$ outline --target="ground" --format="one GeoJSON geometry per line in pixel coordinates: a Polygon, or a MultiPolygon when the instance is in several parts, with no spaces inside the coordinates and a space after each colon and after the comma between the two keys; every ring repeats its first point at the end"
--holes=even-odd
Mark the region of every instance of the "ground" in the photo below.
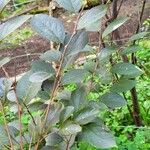
{"type": "MultiPolygon", "coordinates": [[[[17,46],[14,46],[10,48],[1,48],[0,46],[0,56],[3,57],[7,56],[14,57],[27,54],[40,53],[41,53],[49,49],[50,47],[50,42],[44,39],[39,36],[35,34],[25,41],[21,42],[22,43],[17,46]]],[[[138,23],[139,17],[139,12],[141,9],[142,0],[124,0],[123,6],[121,8],[119,15],[122,16],[126,16],[130,17],[130,19],[127,23],[127,24],[120,28],[122,35],[121,33],[121,38],[127,38],[131,36],[135,31],[138,23]]],[[[38,55],[27,57],[26,56],[18,58],[15,59],[6,65],[5,66],[5,70],[10,74],[8,75],[12,77],[12,76],[20,74],[28,70],[29,67],[31,63],[30,62],[38,58],[38,55]]],[[[66,28],[66,30],[71,32],[74,26],[74,23],[76,19],[76,15],[71,15],[70,13],[64,12],[66,13],[62,13],[59,18],[62,20],[66,28]]],[[[98,35],[95,33],[90,33],[89,35],[90,43],[96,45],[98,41],[98,35]]],[[[144,13],[143,20],[144,20],[149,17],[150,13],[149,6],[150,8],[150,0],[148,3],[147,1],[146,8],[144,13]]],[[[0,77],[6,76],[5,75],[3,71],[3,70],[0,70],[0,77]]],[[[28,26],[29,28],[29,24],[25,24],[24,26],[28,26]]]]}

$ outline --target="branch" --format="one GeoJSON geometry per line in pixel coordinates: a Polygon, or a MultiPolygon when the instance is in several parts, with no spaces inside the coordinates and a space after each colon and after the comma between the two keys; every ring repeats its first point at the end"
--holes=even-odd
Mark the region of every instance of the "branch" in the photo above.
{"type": "MultiPolygon", "coordinates": [[[[65,57],[68,47],[73,38],[77,31],[77,26],[80,18],[84,9],[84,6],[83,6],[78,16],[77,17],[75,26],[72,34],[67,44],[65,45],[64,50],[60,59],[60,62],[59,67],[57,71],[55,79],[53,88],[49,102],[47,108],[45,112],[45,117],[42,125],[44,128],[44,126],[46,123],[48,116],[48,112],[49,114],[51,104],[53,104],[55,99],[55,97],[59,87],[61,81],[62,67],[65,57]]],[[[37,150],[38,149],[41,139],[40,141],[39,139],[36,145],[37,150]]]]}
{"type": "MultiPolygon", "coordinates": [[[[142,10],[141,10],[139,22],[137,27],[135,35],[136,34],[139,32],[139,31],[142,19],[145,7],[146,3],[146,0],[143,0],[142,10]]],[[[134,53],[132,53],[131,58],[132,63],[135,64],[137,63],[137,61],[136,57],[134,53]]],[[[134,46],[136,41],[136,39],[133,43],[134,46]]]]}
{"type": "MultiPolygon", "coordinates": [[[[142,124],[142,122],[140,116],[140,110],[138,100],[136,88],[135,87],[131,90],[130,91],[132,99],[133,109],[133,119],[135,123],[136,126],[141,126],[142,124]]],[[[113,0],[113,7],[112,18],[115,19],[117,18],[118,13],[117,8],[117,4],[118,0],[113,0]]],[[[118,30],[116,30],[113,32],[115,40],[118,39],[120,39],[120,35],[118,30]]],[[[125,55],[121,55],[123,61],[125,62],[129,62],[129,60],[127,56],[125,55]]],[[[122,45],[122,41],[119,41],[115,43],[119,44],[117,45],[122,45]]]]}

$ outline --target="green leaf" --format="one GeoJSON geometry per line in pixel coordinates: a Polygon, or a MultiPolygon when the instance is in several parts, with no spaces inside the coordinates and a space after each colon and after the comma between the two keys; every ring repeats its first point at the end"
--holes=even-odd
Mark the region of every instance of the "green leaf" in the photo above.
{"type": "Polygon", "coordinates": [[[28,108],[30,112],[35,112],[41,110],[45,110],[45,109],[47,106],[48,105],[41,101],[34,101],[32,102],[29,104],[28,103],[28,108]]]}
{"type": "Polygon", "coordinates": [[[107,149],[109,148],[116,147],[116,144],[115,139],[112,134],[105,130],[101,127],[93,123],[84,127],[80,137],[82,141],[86,141],[90,144],[97,148],[107,149]]]}
{"type": "Polygon", "coordinates": [[[83,69],[76,69],[72,70],[64,74],[64,76],[62,78],[62,84],[78,83],[80,83],[84,80],[87,73],[87,71],[83,69]]]}
{"type": "Polygon", "coordinates": [[[0,0],[0,13],[4,8],[10,1],[11,0],[0,0]]]}
{"type": "Polygon", "coordinates": [[[57,50],[50,50],[48,51],[47,51],[39,57],[41,58],[39,59],[45,60],[43,61],[54,62],[52,61],[56,62],[60,62],[59,61],[61,57],[61,52],[57,50]]]}
{"type": "Polygon", "coordinates": [[[46,145],[50,146],[54,146],[58,144],[63,141],[63,139],[58,133],[54,132],[49,134],[48,135],[46,138],[46,145]]]}
{"type": "Polygon", "coordinates": [[[99,20],[95,22],[89,26],[88,25],[85,29],[87,30],[85,31],[94,32],[98,32],[101,28],[101,23],[102,25],[101,20],[102,19],[99,20]]]}
{"type": "Polygon", "coordinates": [[[17,94],[18,98],[22,100],[26,103],[30,102],[38,93],[41,89],[42,82],[41,84],[41,82],[39,83],[33,83],[29,81],[29,78],[31,74],[31,72],[26,73],[19,81],[18,81],[16,89],[17,94]]]}
{"type": "Polygon", "coordinates": [[[9,140],[7,134],[5,130],[5,127],[1,125],[0,126],[0,148],[4,148],[4,146],[9,144],[9,140]]]}
{"type": "Polygon", "coordinates": [[[40,149],[41,150],[59,150],[59,148],[54,146],[45,146],[40,149]]]}
{"type": "Polygon", "coordinates": [[[99,101],[90,101],[89,104],[89,106],[95,109],[99,110],[99,112],[102,111],[104,111],[108,109],[108,107],[103,103],[99,101]]]}
{"type": "Polygon", "coordinates": [[[14,104],[10,106],[10,112],[13,112],[15,115],[18,111],[18,105],[16,104],[14,104]]]}
{"type": "Polygon", "coordinates": [[[60,121],[63,122],[67,120],[72,114],[74,111],[74,107],[72,106],[68,106],[61,112],[60,117],[60,121]]]}
{"type": "Polygon", "coordinates": [[[31,17],[31,15],[21,15],[23,16],[19,16],[11,19],[4,23],[0,25],[0,34],[1,32],[0,37],[0,41],[2,41],[5,37],[6,39],[6,35],[7,36],[19,27],[31,17]]]}
{"type": "Polygon", "coordinates": [[[71,12],[79,12],[80,8],[81,10],[82,5],[82,1],[80,0],[56,0],[57,3],[61,6],[67,10],[71,12]]]}
{"type": "Polygon", "coordinates": [[[143,73],[141,69],[140,69],[136,66],[130,63],[125,62],[121,62],[116,64],[112,67],[112,72],[115,73],[122,75],[124,75],[131,78],[134,78],[141,75],[143,73]]]}
{"type": "Polygon", "coordinates": [[[115,51],[116,53],[116,51],[115,47],[106,47],[108,48],[103,48],[98,55],[99,60],[103,62],[104,61],[108,59],[110,55],[114,53],[115,51]]]}
{"type": "Polygon", "coordinates": [[[133,41],[138,40],[144,37],[148,34],[150,33],[150,32],[143,32],[135,34],[129,38],[129,41],[133,41]]]}
{"type": "Polygon", "coordinates": [[[11,58],[7,57],[6,57],[1,60],[0,61],[0,68],[9,62],[10,62],[11,58]]]}
{"type": "Polygon", "coordinates": [[[104,93],[106,94],[102,95],[101,100],[101,102],[105,103],[104,104],[110,108],[114,109],[114,108],[118,107],[122,107],[122,106],[126,105],[126,100],[120,95],[116,93],[108,92],[110,93],[104,93]]]}
{"type": "MultiPolygon", "coordinates": [[[[66,150],[67,147],[69,149],[67,150],[72,150],[73,145],[76,143],[76,135],[78,134],[74,134],[70,135],[67,135],[69,136],[65,135],[65,140],[58,145],[59,149],[57,150],[66,150]],[[69,141],[67,144],[66,141],[69,141]]],[[[76,150],[77,150],[77,149],[76,148],[76,150]]]]}
{"type": "Polygon", "coordinates": [[[92,61],[94,60],[88,60],[90,61],[86,61],[84,64],[84,69],[90,72],[94,73],[95,71],[96,62],[92,61]]]}
{"type": "Polygon", "coordinates": [[[33,73],[40,72],[45,72],[51,74],[55,74],[55,71],[51,64],[40,60],[36,60],[38,61],[35,61],[32,63],[31,70],[33,73]]]}
{"type": "Polygon", "coordinates": [[[39,136],[42,135],[43,131],[43,125],[42,118],[38,115],[35,117],[34,118],[35,124],[32,119],[29,121],[28,128],[30,134],[32,138],[32,142],[34,142],[40,138],[39,136]]]}
{"type": "Polygon", "coordinates": [[[74,119],[76,123],[81,124],[79,125],[84,125],[89,123],[95,119],[99,113],[99,110],[90,108],[86,108],[81,111],[79,112],[78,113],[74,119]]]}
{"type": "Polygon", "coordinates": [[[127,91],[132,89],[134,86],[135,88],[136,82],[137,81],[123,78],[121,79],[116,83],[112,86],[110,90],[114,92],[120,93],[124,92],[128,92],[127,91]]]}
{"type": "Polygon", "coordinates": [[[70,37],[71,36],[67,34],[65,41],[65,44],[61,46],[63,47],[60,48],[60,51],[63,51],[65,47],[64,45],[65,45],[69,42],[69,45],[68,46],[66,51],[66,55],[72,55],[76,54],[80,52],[82,52],[82,51],[88,43],[88,33],[83,30],[79,30],[81,31],[77,31],[77,33],[75,34],[70,42],[69,41],[70,37]]]}
{"type": "Polygon", "coordinates": [[[87,95],[86,90],[84,86],[80,86],[82,87],[78,87],[75,91],[73,91],[71,96],[70,105],[74,107],[75,111],[79,110],[85,107],[87,103],[87,95]]]}
{"type": "Polygon", "coordinates": [[[16,102],[17,98],[16,100],[16,96],[14,90],[12,90],[8,92],[7,95],[7,99],[12,102],[16,102]]]}
{"type": "Polygon", "coordinates": [[[48,127],[54,125],[59,122],[60,114],[63,109],[63,105],[60,103],[56,103],[52,105],[51,104],[50,109],[48,115],[48,116],[46,124],[48,127]]]}
{"type": "Polygon", "coordinates": [[[52,78],[52,74],[50,74],[46,72],[38,72],[31,74],[31,76],[29,77],[29,81],[32,82],[37,83],[41,82],[41,83],[46,80],[50,78],[51,76],[52,78]]]}
{"type": "Polygon", "coordinates": [[[61,133],[64,135],[72,135],[78,133],[82,131],[82,127],[80,125],[70,122],[66,122],[62,128],[61,129],[61,133]]]}
{"type": "Polygon", "coordinates": [[[65,30],[62,23],[57,19],[49,16],[45,14],[38,14],[33,17],[31,22],[32,28],[42,36],[45,38],[54,42],[60,43],[64,43],[65,35],[65,30]]]}
{"type": "Polygon", "coordinates": [[[125,23],[128,19],[129,18],[118,18],[116,19],[108,25],[108,26],[105,30],[102,35],[103,38],[107,36],[107,35],[111,33],[125,23]]]}
{"type": "Polygon", "coordinates": [[[129,54],[134,53],[141,49],[141,47],[136,45],[132,45],[134,46],[130,46],[126,48],[122,51],[121,50],[121,54],[125,55],[129,54]]]}
{"type": "Polygon", "coordinates": [[[64,90],[60,92],[59,92],[57,96],[57,99],[62,100],[70,100],[71,96],[71,92],[68,90],[64,90]]]}
{"type": "Polygon", "coordinates": [[[107,11],[107,6],[105,5],[102,5],[95,7],[89,10],[80,18],[77,28],[78,30],[83,29],[85,28],[88,32],[90,28],[91,31],[92,26],[94,29],[94,27],[98,28],[96,27],[100,26],[100,19],[105,16],[105,15],[107,11]]]}

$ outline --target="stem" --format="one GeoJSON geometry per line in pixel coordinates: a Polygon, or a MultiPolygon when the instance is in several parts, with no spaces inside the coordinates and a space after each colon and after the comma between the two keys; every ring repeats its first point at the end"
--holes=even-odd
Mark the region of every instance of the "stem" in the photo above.
{"type": "Polygon", "coordinates": [[[80,17],[84,8],[83,6],[82,9],[79,14],[77,18],[75,26],[72,34],[69,41],[68,42],[65,46],[63,53],[60,60],[60,64],[57,72],[55,82],[54,80],[54,85],[50,100],[50,102],[47,108],[47,111],[45,117],[45,122],[46,122],[48,115],[51,104],[52,103],[53,103],[55,95],[60,83],[61,79],[62,66],[63,64],[65,55],[67,51],[67,49],[74,36],[76,33],[77,25],[80,17]]]}
{"type": "Polygon", "coordinates": [[[11,150],[14,150],[14,148],[13,144],[9,130],[6,119],[5,114],[4,108],[0,99],[0,107],[2,110],[2,112],[4,119],[5,130],[6,130],[8,137],[11,148],[11,150]]]}
{"type": "MultiPolygon", "coordinates": [[[[140,116],[140,110],[138,102],[137,91],[136,93],[136,89],[135,87],[131,90],[130,91],[132,99],[133,109],[133,119],[135,123],[136,126],[140,126],[142,125],[141,121],[142,123],[140,116]]],[[[119,12],[117,10],[117,4],[118,0],[113,0],[113,9],[112,16],[113,14],[112,18],[115,19],[116,19],[117,16],[119,12]]],[[[116,39],[120,39],[120,35],[118,30],[117,30],[113,32],[115,40],[116,39]]],[[[125,55],[120,55],[122,56],[122,60],[125,62],[129,62],[129,60],[127,56],[125,55]]],[[[119,41],[115,43],[119,44],[117,45],[122,45],[122,41],[119,41]]]]}
{"type": "MultiPolygon", "coordinates": [[[[54,84],[50,100],[49,99],[49,103],[45,112],[45,117],[43,123],[43,128],[46,123],[48,116],[48,115],[50,108],[51,104],[53,104],[56,94],[60,84],[62,71],[62,67],[64,60],[65,55],[67,51],[69,45],[73,38],[76,33],[77,25],[78,23],[84,8],[84,6],[83,6],[77,18],[75,26],[72,34],[67,44],[65,45],[64,50],[60,59],[60,62],[58,70],[56,76],[54,83],[54,84]]],[[[36,147],[37,150],[39,146],[39,145],[41,141],[42,140],[38,140],[38,141],[35,147],[36,147]]]]}
{"type": "MultiPolygon", "coordinates": [[[[142,10],[141,10],[139,22],[137,27],[135,35],[136,34],[139,32],[139,31],[142,19],[144,11],[145,6],[146,4],[146,0],[143,0],[142,10]]],[[[134,65],[135,63],[136,65],[137,61],[136,57],[134,53],[132,53],[131,56],[131,60],[134,65]]],[[[134,46],[136,41],[136,39],[133,43],[134,46]]]]}
{"type": "Polygon", "coordinates": [[[133,107],[133,115],[135,123],[135,125],[139,127],[140,125],[141,127],[142,123],[140,116],[140,109],[138,101],[137,92],[135,87],[129,92],[131,92],[133,107]]]}
{"type": "Polygon", "coordinates": [[[35,127],[36,125],[36,124],[35,120],[33,116],[29,110],[26,104],[23,102],[24,105],[27,110],[27,111],[31,118],[33,123],[34,123],[35,127]]]}
{"type": "MultiPolygon", "coordinates": [[[[16,76],[15,74],[15,79],[14,84],[15,82],[14,87],[14,91],[16,99],[16,101],[18,108],[18,115],[19,121],[20,135],[20,149],[23,150],[23,142],[22,133],[22,129],[21,116],[21,108],[19,102],[19,101],[16,90],[17,81],[16,80],[16,76]]],[[[16,66],[16,62],[15,61],[15,66],[16,66]]],[[[16,67],[15,68],[15,73],[16,71],[16,67]]]]}
{"type": "Polygon", "coordinates": [[[66,150],[69,150],[69,146],[72,136],[72,134],[69,138],[69,140],[67,142],[66,150]]]}

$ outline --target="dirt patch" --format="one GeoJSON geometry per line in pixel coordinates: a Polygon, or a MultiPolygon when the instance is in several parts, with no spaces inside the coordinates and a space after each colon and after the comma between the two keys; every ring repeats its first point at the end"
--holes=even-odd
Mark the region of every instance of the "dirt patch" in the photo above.
{"type": "MultiPolygon", "coordinates": [[[[37,53],[41,53],[49,49],[50,45],[50,42],[38,36],[33,36],[33,37],[29,39],[22,44],[22,46],[18,46],[17,48],[4,49],[0,50],[0,56],[5,57],[7,56],[14,57],[22,55],[37,53]]],[[[126,16],[130,17],[130,21],[128,21],[126,25],[125,25],[120,28],[122,35],[121,33],[121,38],[127,38],[131,36],[135,31],[138,24],[139,16],[139,10],[141,10],[142,0],[124,0],[124,2],[121,8],[119,15],[122,16],[126,16]]],[[[31,62],[36,59],[38,59],[38,55],[34,55],[36,56],[23,56],[19,58],[15,59],[6,65],[5,66],[6,71],[8,72],[10,76],[14,76],[16,73],[17,75],[26,71],[27,71],[30,66],[31,62]]],[[[59,18],[63,21],[63,22],[67,31],[72,32],[77,15],[73,15],[67,12],[61,14],[59,18]]],[[[90,43],[94,43],[96,45],[98,41],[98,34],[96,33],[90,33],[89,35],[89,39],[90,43]]],[[[149,17],[150,13],[149,9],[150,5],[150,0],[146,5],[147,9],[146,7],[144,14],[143,19],[144,20],[149,17]]],[[[1,68],[0,71],[0,77],[6,76],[5,75],[1,68]]]]}

